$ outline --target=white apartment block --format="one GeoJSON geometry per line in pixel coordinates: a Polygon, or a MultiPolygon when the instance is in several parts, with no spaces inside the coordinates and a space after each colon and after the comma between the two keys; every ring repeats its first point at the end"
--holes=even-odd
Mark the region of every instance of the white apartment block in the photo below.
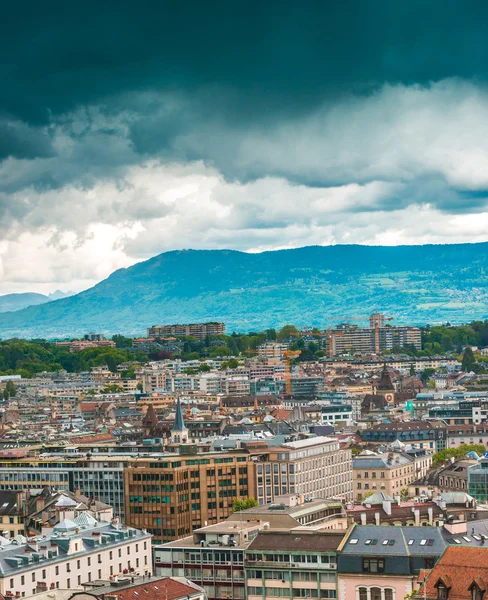
{"type": "Polygon", "coordinates": [[[27,597],[39,592],[54,589],[65,589],[82,590],[85,583],[103,580],[108,581],[118,576],[133,574],[134,576],[152,573],[151,535],[144,531],[118,525],[116,521],[108,522],[99,522],[86,513],[73,519],[67,518],[73,515],[67,511],[64,520],[54,527],[53,533],[28,539],[18,535],[13,541],[1,539],[0,564],[0,594],[27,597]]]}

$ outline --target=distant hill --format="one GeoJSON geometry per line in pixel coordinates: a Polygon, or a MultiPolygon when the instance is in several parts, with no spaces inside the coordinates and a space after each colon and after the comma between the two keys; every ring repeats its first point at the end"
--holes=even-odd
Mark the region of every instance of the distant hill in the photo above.
{"type": "Polygon", "coordinates": [[[0,295],[0,313],[20,310],[29,306],[43,304],[50,301],[49,297],[42,294],[34,293],[13,293],[15,294],[0,295]]]}
{"type": "Polygon", "coordinates": [[[152,324],[222,320],[229,330],[250,331],[291,323],[301,326],[325,326],[348,320],[366,319],[369,313],[377,309],[395,317],[391,324],[424,324],[450,321],[456,323],[488,318],[488,243],[473,244],[379,247],[351,245],[303,248],[252,254],[234,251],[176,251],[164,253],[126,269],[119,270],[92,288],[71,297],[0,315],[0,337],[61,337],[95,331],[110,333],[142,334],[152,324]]]}

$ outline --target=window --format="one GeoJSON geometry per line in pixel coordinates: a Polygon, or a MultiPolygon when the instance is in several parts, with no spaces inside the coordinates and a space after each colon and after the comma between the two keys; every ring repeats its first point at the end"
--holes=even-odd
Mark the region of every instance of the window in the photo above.
{"type": "Polygon", "coordinates": [[[471,596],[472,600],[482,600],[483,596],[483,591],[479,589],[479,588],[474,582],[471,587],[471,596]]]}
{"type": "Polygon", "coordinates": [[[32,582],[35,582],[36,579],[36,575],[34,571],[32,574],[32,582]]]}
{"type": "MultiPolygon", "coordinates": [[[[385,562],[383,558],[363,558],[363,572],[372,573],[383,573],[385,568],[385,562]]],[[[373,600],[373,598],[370,599],[373,600]]]]}
{"type": "Polygon", "coordinates": [[[447,600],[448,596],[448,590],[444,583],[439,583],[437,587],[437,600],[447,600]]]}
{"type": "Polygon", "coordinates": [[[87,565],[90,566],[91,566],[91,557],[88,557],[87,561],[87,565]]]}
{"type": "Polygon", "coordinates": [[[381,600],[381,589],[377,587],[374,587],[370,589],[370,600],[381,600]]]}
{"type": "Polygon", "coordinates": [[[21,585],[25,585],[25,576],[21,576],[21,585]]]}
{"type": "Polygon", "coordinates": [[[69,589],[71,587],[70,584],[70,579],[67,579],[67,588],[69,589]]]}
{"type": "Polygon", "coordinates": [[[385,600],[393,600],[393,589],[389,588],[385,588],[384,591],[385,600]]]}
{"type": "Polygon", "coordinates": [[[59,566],[56,566],[55,569],[55,574],[58,575],[59,575],[59,566]]]}

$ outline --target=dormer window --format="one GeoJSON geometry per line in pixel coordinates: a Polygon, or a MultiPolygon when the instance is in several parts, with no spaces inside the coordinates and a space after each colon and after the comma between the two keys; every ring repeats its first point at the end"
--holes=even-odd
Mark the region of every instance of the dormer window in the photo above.
{"type": "Polygon", "coordinates": [[[486,586],[482,578],[476,578],[472,583],[468,589],[471,591],[471,600],[483,600],[485,594],[486,586]]]}
{"type": "Polygon", "coordinates": [[[471,592],[471,596],[472,600],[482,600],[483,598],[483,594],[484,592],[480,590],[477,586],[473,586],[471,592]]]}
{"type": "Polygon", "coordinates": [[[437,600],[448,600],[448,588],[442,583],[440,583],[437,588],[437,600]]]}

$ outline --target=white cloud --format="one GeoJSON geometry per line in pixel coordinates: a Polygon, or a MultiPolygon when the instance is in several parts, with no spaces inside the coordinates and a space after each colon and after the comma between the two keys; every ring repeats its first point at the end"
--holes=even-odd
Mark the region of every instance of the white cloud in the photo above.
{"type": "MultiPolygon", "coordinates": [[[[194,115],[191,128],[165,140],[164,157],[154,151],[152,158],[138,155],[130,139],[131,127],[145,120],[136,112],[136,98],[128,111],[107,114],[98,107],[81,109],[51,125],[52,141],[59,155],[31,160],[11,158],[0,164],[0,293],[27,290],[49,292],[58,287],[81,290],[117,269],[166,250],[182,248],[230,248],[253,251],[317,244],[352,243],[377,244],[436,243],[486,240],[488,217],[484,192],[488,187],[488,91],[481,86],[452,79],[425,87],[385,86],[370,96],[349,98],[336,105],[327,105],[300,119],[262,128],[242,129],[215,120],[201,121],[194,115]],[[197,157],[201,160],[175,159],[173,155],[197,157]],[[228,177],[231,173],[244,175],[241,179],[228,177]]],[[[168,96],[161,96],[159,113],[157,95],[151,95],[151,130],[156,140],[168,130],[168,119],[176,119],[174,110],[168,111],[168,96]]],[[[191,110],[192,104],[187,98],[184,110],[191,110]]]]}

